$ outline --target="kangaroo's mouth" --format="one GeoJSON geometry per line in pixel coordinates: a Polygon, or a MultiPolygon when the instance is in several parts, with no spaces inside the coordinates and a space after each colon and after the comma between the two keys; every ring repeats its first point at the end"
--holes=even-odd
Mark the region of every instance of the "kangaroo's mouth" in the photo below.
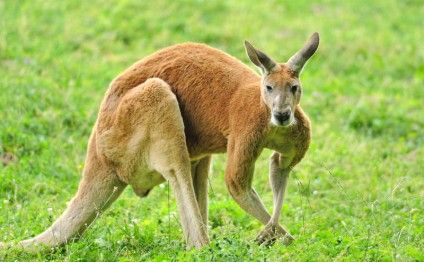
{"type": "Polygon", "coordinates": [[[287,127],[292,126],[296,122],[294,117],[292,116],[291,116],[287,119],[280,119],[274,116],[274,115],[272,116],[271,117],[271,123],[276,126],[287,127]]]}

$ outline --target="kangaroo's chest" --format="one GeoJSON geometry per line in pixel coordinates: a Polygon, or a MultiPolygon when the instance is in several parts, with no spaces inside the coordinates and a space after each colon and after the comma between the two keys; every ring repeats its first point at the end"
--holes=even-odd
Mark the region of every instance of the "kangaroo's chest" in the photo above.
{"type": "Polygon", "coordinates": [[[298,133],[295,126],[293,127],[280,127],[272,126],[266,136],[265,141],[265,147],[272,150],[276,151],[284,155],[290,155],[295,154],[298,137],[297,138],[298,133]]]}
{"type": "Polygon", "coordinates": [[[284,136],[280,136],[276,134],[275,135],[271,135],[267,137],[265,147],[273,150],[283,154],[283,153],[286,154],[292,151],[293,151],[294,147],[293,141],[288,137],[284,136]]]}

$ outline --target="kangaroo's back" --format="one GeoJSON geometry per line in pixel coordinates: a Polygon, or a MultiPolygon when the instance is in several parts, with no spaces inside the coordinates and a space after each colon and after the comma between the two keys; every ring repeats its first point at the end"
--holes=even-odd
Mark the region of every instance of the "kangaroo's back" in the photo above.
{"type": "Polygon", "coordinates": [[[203,44],[191,43],[186,43],[165,48],[141,60],[129,68],[114,80],[103,103],[102,110],[114,110],[115,106],[126,92],[151,77],[157,77],[162,79],[170,85],[178,100],[184,121],[188,147],[193,158],[199,155],[225,151],[227,141],[226,136],[228,132],[228,118],[230,101],[237,89],[244,87],[250,83],[259,83],[260,79],[251,69],[235,58],[219,50],[203,44]]]}

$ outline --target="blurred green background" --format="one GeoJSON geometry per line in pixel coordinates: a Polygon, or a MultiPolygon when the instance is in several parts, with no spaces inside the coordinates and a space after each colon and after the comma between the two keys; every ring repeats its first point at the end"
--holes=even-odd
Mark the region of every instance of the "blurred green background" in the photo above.
{"type": "MultiPolygon", "coordinates": [[[[156,188],[146,199],[140,199],[129,189],[86,233],[80,241],[50,252],[30,255],[14,251],[0,251],[0,260],[97,260],[101,261],[162,260],[274,261],[377,260],[423,261],[424,239],[424,51],[423,47],[424,5],[423,0],[387,1],[202,1],[103,1],[1,0],[0,8],[0,241],[11,241],[35,235],[43,230],[61,213],[76,190],[84,162],[87,140],[96,116],[99,104],[108,85],[115,76],[137,60],[163,47],[186,41],[203,42],[226,51],[250,65],[244,51],[243,40],[247,39],[281,62],[289,58],[315,30],[321,33],[321,44],[317,53],[306,67],[301,78],[305,90],[301,103],[313,122],[313,138],[310,150],[291,176],[281,221],[297,239],[290,247],[284,247],[280,242],[269,248],[256,246],[252,241],[262,226],[239,208],[227,193],[224,182],[225,155],[215,156],[210,178],[210,245],[201,250],[185,251],[173,197],[166,184],[156,188]]],[[[272,196],[267,177],[269,151],[265,151],[256,166],[254,185],[267,207],[272,208],[272,196]]]]}

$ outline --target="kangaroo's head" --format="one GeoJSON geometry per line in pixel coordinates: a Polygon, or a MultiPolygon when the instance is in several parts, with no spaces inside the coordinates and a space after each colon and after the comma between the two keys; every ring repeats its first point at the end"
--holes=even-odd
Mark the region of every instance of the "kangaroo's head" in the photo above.
{"type": "Polygon", "coordinates": [[[269,107],[271,114],[271,120],[272,124],[280,126],[289,126],[295,122],[294,114],[295,108],[299,103],[302,91],[301,85],[299,79],[300,72],[307,61],[317,50],[319,43],[319,33],[314,33],[303,47],[297,52],[285,63],[277,63],[263,52],[252,46],[249,42],[245,41],[245,47],[250,60],[261,69],[262,73],[261,92],[262,97],[265,103],[269,107]]]}

